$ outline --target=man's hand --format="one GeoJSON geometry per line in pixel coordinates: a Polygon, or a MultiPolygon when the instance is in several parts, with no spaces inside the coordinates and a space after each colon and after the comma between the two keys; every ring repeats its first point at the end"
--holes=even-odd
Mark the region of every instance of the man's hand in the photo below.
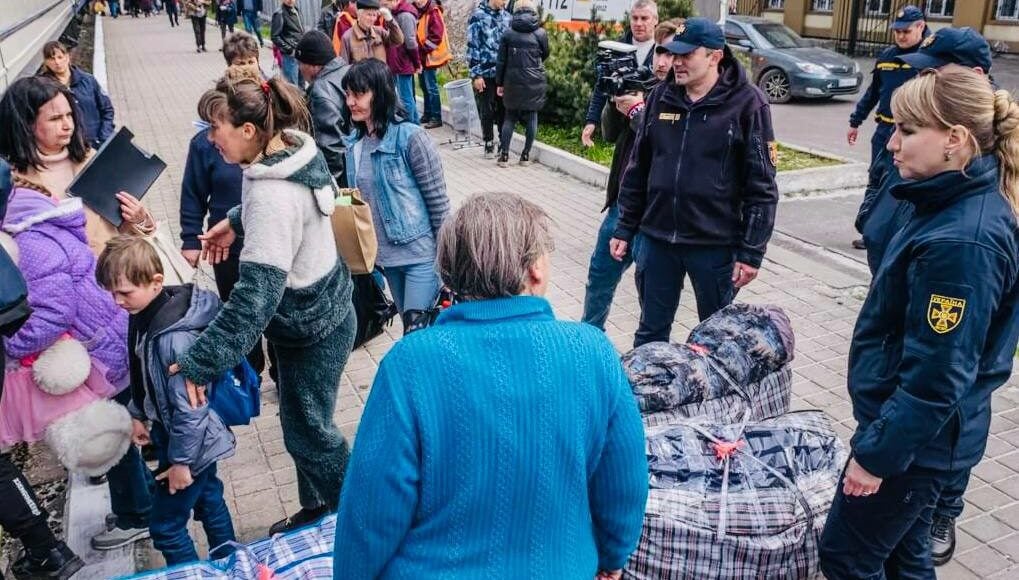
{"type": "Polygon", "coordinates": [[[586,147],[593,147],[594,145],[593,137],[596,125],[592,123],[587,123],[584,127],[581,134],[581,140],[582,144],[586,147]]]}
{"type": "MultiPolygon", "coordinates": [[[[196,409],[207,404],[206,389],[206,385],[197,385],[185,377],[185,384],[189,403],[192,409],[196,409]]],[[[172,363],[168,369],[168,375],[173,376],[179,372],[180,368],[177,363],[172,363]]]]}
{"type": "Polygon", "coordinates": [[[617,238],[612,238],[609,242],[610,255],[617,261],[622,261],[626,255],[628,250],[628,242],[617,238]]]}
{"type": "Polygon", "coordinates": [[[847,141],[850,146],[854,146],[857,141],[859,132],[859,128],[850,127],[847,133],[847,141]]]}
{"type": "Polygon", "coordinates": [[[735,262],[734,266],[732,279],[734,286],[738,289],[744,287],[756,278],[758,274],[758,269],[740,262],[735,262]]]}
{"type": "Polygon", "coordinates": [[[233,230],[228,219],[223,219],[204,234],[199,234],[198,239],[202,242],[201,258],[206,260],[213,265],[224,261],[228,258],[230,247],[236,239],[236,234],[233,230]]]}
{"type": "Polygon", "coordinates": [[[473,80],[473,87],[476,92],[480,93],[484,91],[486,87],[485,79],[481,77],[478,77],[473,80]]]}
{"type": "Polygon", "coordinates": [[[133,443],[136,445],[143,446],[151,443],[151,439],[149,431],[143,422],[132,418],[132,434],[131,438],[133,443]]]}
{"type": "Polygon", "coordinates": [[[181,253],[184,259],[193,267],[197,267],[201,254],[201,250],[181,250],[181,253]]]}
{"type": "Polygon", "coordinates": [[[883,480],[869,473],[856,462],[855,458],[851,458],[846,468],[843,480],[843,491],[846,496],[868,496],[872,495],[878,491],[883,480]]]}
{"type": "Polygon", "coordinates": [[[638,93],[634,94],[626,94],[618,96],[613,99],[616,108],[622,115],[628,115],[631,109],[644,101],[643,93],[638,93]]]}
{"type": "Polygon", "coordinates": [[[156,481],[168,480],[169,495],[173,495],[178,491],[184,490],[192,484],[193,480],[189,466],[185,465],[174,464],[168,469],[155,477],[156,481]]]}

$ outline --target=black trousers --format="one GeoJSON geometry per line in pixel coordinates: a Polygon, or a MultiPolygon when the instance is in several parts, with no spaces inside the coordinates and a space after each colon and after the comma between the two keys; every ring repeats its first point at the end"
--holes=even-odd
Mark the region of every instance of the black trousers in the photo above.
{"type": "MultiPolygon", "coordinates": [[[[226,302],[239,278],[239,257],[231,254],[228,259],[213,266],[217,288],[222,301],[226,302]]],[[[259,375],[266,369],[266,360],[261,340],[245,357],[259,375]]],[[[276,381],[275,367],[270,367],[269,373],[274,382],[276,381]]],[[[270,358],[272,354],[273,345],[269,342],[270,358]]]]}
{"type": "Polygon", "coordinates": [[[495,138],[495,128],[501,129],[505,116],[505,112],[502,97],[498,96],[495,78],[485,78],[485,89],[481,92],[476,94],[476,98],[482,130],[483,138],[486,143],[493,142],[495,138]]]}
{"type": "Polygon", "coordinates": [[[191,17],[192,24],[197,48],[205,48],[206,17],[191,17]]]}
{"type": "Polygon", "coordinates": [[[699,319],[702,321],[733,301],[736,293],[732,280],[734,257],[732,249],[726,246],[701,246],[685,244],[673,244],[643,235],[634,256],[636,265],[636,283],[641,310],[640,322],[634,338],[634,347],[650,342],[668,342],[684,283],[684,276],[689,275],[694,288],[699,319]]]}
{"type": "Polygon", "coordinates": [[[10,535],[21,540],[26,548],[35,551],[43,551],[51,549],[58,541],[50,530],[47,523],[48,513],[39,503],[29,483],[21,471],[12,463],[7,455],[0,455],[0,527],[10,535]]]}
{"type": "Polygon", "coordinates": [[[847,497],[843,492],[843,483],[840,479],[819,545],[820,567],[827,580],[874,579],[932,580],[936,578],[930,551],[932,516],[935,505],[947,478],[952,477],[955,472],[943,472],[913,467],[901,475],[884,479],[876,493],[870,496],[847,497]]]}

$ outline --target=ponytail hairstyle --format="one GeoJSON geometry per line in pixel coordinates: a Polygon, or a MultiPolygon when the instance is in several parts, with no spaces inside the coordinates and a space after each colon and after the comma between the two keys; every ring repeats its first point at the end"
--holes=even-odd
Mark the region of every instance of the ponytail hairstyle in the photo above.
{"type": "Polygon", "coordinates": [[[999,163],[1001,192],[1009,203],[1015,215],[1019,217],[1019,106],[1007,90],[994,91],[987,76],[967,67],[950,63],[938,69],[925,70],[895,91],[892,98],[892,109],[896,122],[943,129],[959,127],[965,130],[973,151],[970,159],[965,159],[965,165],[969,164],[973,156],[994,153],[999,163]]]}
{"type": "Polygon", "coordinates": [[[298,88],[277,76],[267,80],[262,79],[257,69],[253,67],[228,67],[226,75],[217,83],[216,87],[206,92],[199,101],[198,114],[203,121],[210,123],[217,120],[227,120],[236,128],[250,122],[257,130],[263,152],[270,141],[284,130],[293,129],[308,132],[310,125],[310,115],[302,93],[298,88]]]}

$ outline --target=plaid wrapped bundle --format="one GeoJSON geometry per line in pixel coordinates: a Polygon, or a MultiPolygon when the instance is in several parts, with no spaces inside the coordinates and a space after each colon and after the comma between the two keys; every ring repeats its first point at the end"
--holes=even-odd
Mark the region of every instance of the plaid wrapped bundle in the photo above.
{"type": "Polygon", "coordinates": [[[650,426],[670,423],[675,419],[704,416],[717,423],[737,423],[749,410],[750,420],[759,421],[788,412],[791,395],[791,372],[787,365],[794,358],[794,340],[791,324],[782,310],[776,307],[732,303],[693,329],[686,344],[650,343],[636,348],[623,356],[622,361],[646,424],[650,426]]]}
{"type": "Polygon", "coordinates": [[[238,545],[237,550],[232,556],[218,560],[198,562],[139,574],[130,578],[149,580],[259,580],[263,579],[284,580],[301,580],[311,578],[333,578],[333,554],[335,531],[335,515],[330,515],[315,524],[284,534],[260,540],[247,545],[238,545]]]}
{"type": "Polygon", "coordinates": [[[819,577],[817,545],[847,454],[824,412],[804,411],[748,425],[721,426],[689,421],[648,430],[648,453],[650,468],[650,489],[641,541],[625,569],[625,577],[636,579],[684,579],[711,580],[802,579],[819,577]]]}

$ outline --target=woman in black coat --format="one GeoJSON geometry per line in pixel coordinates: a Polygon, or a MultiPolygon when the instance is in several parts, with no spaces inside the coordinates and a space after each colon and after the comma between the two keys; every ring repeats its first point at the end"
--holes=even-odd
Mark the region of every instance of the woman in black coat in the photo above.
{"type": "Polygon", "coordinates": [[[546,73],[543,62],[549,57],[549,45],[546,32],[541,26],[533,0],[516,0],[510,28],[503,35],[500,45],[496,74],[497,92],[502,97],[506,112],[500,136],[500,153],[497,164],[504,168],[508,163],[509,146],[513,131],[518,121],[524,121],[526,141],[520,159],[520,165],[529,165],[529,153],[537,132],[537,114],[545,102],[547,86],[546,73]]]}

